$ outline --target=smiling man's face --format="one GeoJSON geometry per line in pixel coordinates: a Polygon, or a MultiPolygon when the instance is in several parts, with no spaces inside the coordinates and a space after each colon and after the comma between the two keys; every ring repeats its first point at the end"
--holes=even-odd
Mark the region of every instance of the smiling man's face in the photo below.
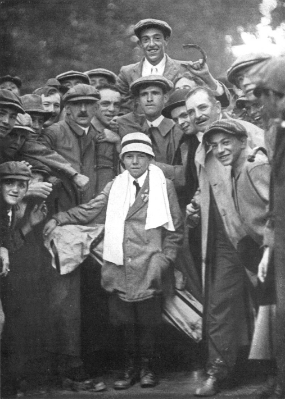
{"type": "Polygon", "coordinates": [[[5,137],[10,133],[14,126],[16,121],[17,115],[18,114],[17,110],[12,107],[7,107],[0,105],[0,138],[4,138],[5,137]]]}
{"type": "Polygon", "coordinates": [[[156,65],[163,59],[168,42],[168,38],[165,38],[163,33],[161,30],[154,28],[149,28],[142,31],[140,36],[139,44],[142,49],[146,58],[152,65],[156,65]]]}
{"type": "Polygon", "coordinates": [[[221,104],[217,101],[213,101],[209,98],[208,93],[202,90],[199,90],[189,97],[186,101],[186,106],[187,110],[190,120],[194,125],[197,131],[204,133],[208,129],[211,124],[219,119],[221,112],[221,104]]]}

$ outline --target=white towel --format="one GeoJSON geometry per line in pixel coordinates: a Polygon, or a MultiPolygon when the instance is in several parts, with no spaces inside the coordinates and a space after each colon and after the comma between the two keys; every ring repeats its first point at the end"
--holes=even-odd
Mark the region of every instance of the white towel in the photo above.
{"type": "MultiPolygon", "coordinates": [[[[129,209],[131,191],[129,186],[131,182],[128,171],[124,171],[123,173],[116,177],[111,189],[109,196],[106,216],[104,245],[103,254],[103,259],[118,265],[123,265],[123,249],[124,227],[125,220],[129,209]]],[[[145,228],[146,230],[162,226],[171,231],[175,231],[170,211],[169,203],[166,186],[166,180],[164,175],[160,168],[151,164],[149,167],[149,182],[148,205],[146,223],[145,228]]]]}

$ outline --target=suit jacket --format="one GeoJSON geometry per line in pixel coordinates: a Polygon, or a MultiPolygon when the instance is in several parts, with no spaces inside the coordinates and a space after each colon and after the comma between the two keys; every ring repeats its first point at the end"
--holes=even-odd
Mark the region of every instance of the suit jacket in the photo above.
{"type": "MultiPolygon", "coordinates": [[[[128,112],[133,110],[133,100],[129,88],[132,82],[133,82],[142,76],[142,70],[143,66],[144,58],[142,60],[134,64],[127,65],[122,67],[119,73],[116,84],[121,93],[123,98],[121,108],[122,112],[128,112]]],[[[191,72],[187,66],[187,61],[175,60],[171,58],[166,54],[166,62],[164,71],[163,76],[173,82],[182,77],[185,72],[191,72]]],[[[225,96],[220,96],[219,101],[221,101],[223,107],[229,106],[229,101],[230,95],[228,91],[224,85],[223,86],[225,92],[225,96]]]]}
{"type": "MultiPolygon", "coordinates": [[[[173,264],[177,255],[177,251],[183,240],[183,222],[174,187],[171,181],[167,180],[167,191],[171,215],[173,220],[175,231],[169,231],[161,227],[145,230],[146,219],[148,202],[143,200],[142,194],[149,192],[149,179],[147,177],[134,203],[129,209],[125,222],[123,245],[124,257],[124,266],[119,266],[105,260],[102,270],[102,285],[107,291],[116,293],[123,299],[127,301],[138,301],[147,299],[163,292],[171,290],[173,279],[173,264]]],[[[105,215],[108,203],[108,198],[113,182],[109,182],[102,193],[88,203],[81,205],[66,212],[60,213],[54,217],[60,225],[71,224],[86,224],[98,221],[98,217],[102,218],[103,213],[105,215]]]]}

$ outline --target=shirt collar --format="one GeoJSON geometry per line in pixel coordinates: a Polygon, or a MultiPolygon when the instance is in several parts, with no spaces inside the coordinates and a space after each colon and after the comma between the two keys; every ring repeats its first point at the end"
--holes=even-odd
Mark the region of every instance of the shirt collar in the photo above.
{"type": "MultiPolygon", "coordinates": [[[[151,74],[151,70],[154,68],[156,68],[157,72],[156,74],[160,75],[164,75],[163,74],[165,68],[166,60],[166,56],[164,53],[164,56],[160,62],[156,65],[152,65],[145,57],[143,64],[143,76],[146,76],[151,74]],[[145,71],[145,75],[144,73],[145,71]]],[[[154,72],[153,74],[155,74],[154,72]]]]}
{"type": "Polygon", "coordinates": [[[136,179],[134,178],[130,175],[129,175],[132,182],[135,181],[137,181],[140,187],[142,187],[144,183],[148,173],[148,170],[146,170],[146,171],[143,175],[136,179]]]}
{"type": "Polygon", "coordinates": [[[158,127],[163,120],[164,118],[163,114],[162,116],[161,114],[158,118],[151,122],[152,121],[148,121],[146,118],[146,121],[149,127],[158,127]]]}

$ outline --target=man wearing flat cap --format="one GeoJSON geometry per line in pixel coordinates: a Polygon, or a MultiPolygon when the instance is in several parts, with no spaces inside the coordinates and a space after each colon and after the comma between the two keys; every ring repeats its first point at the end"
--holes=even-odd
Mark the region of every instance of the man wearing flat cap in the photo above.
{"type": "Polygon", "coordinates": [[[285,321],[285,301],[284,288],[285,280],[284,265],[285,253],[284,248],[285,226],[285,215],[284,200],[285,196],[284,177],[285,166],[284,162],[285,158],[285,131],[284,127],[285,113],[285,79],[284,75],[285,61],[285,57],[281,56],[273,58],[266,63],[260,75],[254,94],[259,97],[263,105],[263,109],[265,113],[273,122],[266,134],[269,138],[272,169],[270,199],[270,226],[274,233],[273,239],[270,240],[270,233],[265,237],[266,239],[263,258],[260,267],[260,272],[264,279],[268,280],[274,273],[274,278],[276,298],[276,314],[274,324],[273,348],[277,364],[277,373],[273,386],[271,383],[271,391],[266,390],[267,398],[284,398],[285,392],[284,374],[285,366],[285,345],[284,341],[285,321]]]}
{"type": "Polygon", "coordinates": [[[163,76],[173,82],[187,71],[202,78],[205,83],[213,90],[217,92],[217,95],[222,95],[227,89],[214,79],[209,71],[206,63],[202,66],[201,62],[181,61],[172,59],[165,53],[172,30],[167,22],[155,19],[145,19],[138,22],[134,28],[134,33],[138,38],[138,42],[143,52],[144,56],[140,62],[122,67],[118,76],[117,85],[123,96],[124,102],[124,107],[127,112],[134,108],[130,91],[130,85],[139,78],[149,75],[156,75],[163,76]]]}
{"type": "MultiPolygon", "coordinates": [[[[122,138],[125,134],[137,131],[142,131],[151,138],[155,155],[155,161],[165,165],[165,166],[177,164],[176,157],[182,135],[182,131],[172,120],[165,118],[161,113],[164,106],[168,99],[168,93],[173,87],[173,83],[163,76],[151,75],[150,76],[142,77],[134,81],[131,86],[131,90],[133,95],[136,99],[144,114],[138,115],[134,112],[122,116],[117,119],[119,127],[119,134],[122,138]]],[[[179,171],[172,167],[170,173],[167,177],[173,179],[176,186],[183,186],[185,182],[182,166],[179,166],[179,171]]]]}
{"type": "Polygon", "coordinates": [[[75,71],[71,70],[71,71],[64,72],[56,76],[56,78],[60,83],[63,86],[69,89],[73,87],[78,84],[90,84],[90,80],[87,74],[83,73],[84,72],[75,71]]]}
{"type": "Polygon", "coordinates": [[[40,136],[42,132],[44,124],[51,116],[52,112],[45,110],[43,106],[41,97],[39,95],[35,94],[27,94],[21,97],[23,107],[26,113],[30,115],[32,120],[32,127],[37,136],[40,136]]]}
{"type": "MultiPolygon", "coordinates": [[[[13,147],[12,159],[11,158],[11,154],[6,154],[5,149],[11,146],[11,141],[8,136],[13,130],[18,114],[24,114],[25,112],[23,108],[21,99],[11,91],[3,89],[2,91],[0,88],[0,139],[1,143],[0,162],[1,163],[22,157],[20,158],[22,159],[26,157],[34,158],[50,167],[56,175],[61,174],[70,181],[70,184],[74,184],[79,188],[84,188],[88,182],[88,178],[82,175],[75,170],[67,160],[54,151],[49,149],[41,144],[35,141],[35,139],[28,134],[25,135],[25,139],[19,143],[17,136],[17,148],[13,147]]],[[[28,127],[33,131],[32,130],[32,126],[28,127]]]]}
{"type": "MultiPolygon", "coordinates": [[[[58,192],[58,197],[54,212],[66,211],[77,205],[85,203],[99,194],[97,190],[96,157],[96,132],[91,122],[96,112],[100,98],[100,94],[93,86],[80,83],[69,89],[63,98],[66,114],[65,119],[45,129],[42,139],[48,148],[53,149],[70,161],[75,169],[89,177],[90,184],[87,190],[83,192],[73,188],[67,180],[62,180],[62,185],[58,192]]],[[[81,355],[81,340],[81,312],[85,310],[81,308],[80,282],[81,267],[72,273],[60,276],[56,270],[51,270],[52,289],[50,293],[50,328],[49,353],[60,355],[59,359],[63,360],[64,356],[68,359],[66,366],[62,371],[62,378],[68,377],[73,380],[78,378],[82,366],[81,355]],[[67,294],[63,303],[61,300],[63,288],[67,294]]],[[[95,321],[88,314],[89,322],[95,321]]]]}
{"type": "Polygon", "coordinates": [[[96,88],[99,86],[105,85],[107,84],[111,85],[115,85],[116,84],[117,76],[115,73],[107,69],[103,68],[98,68],[83,72],[88,76],[90,80],[90,84],[96,88]]]}
{"type": "Polygon", "coordinates": [[[264,129],[264,121],[261,114],[261,106],[258,100],[254,94],[255,83],[258,79],[259,74],[267,60],[271,58],[270,54],[262,53],[250,53],[241,56],[237,58],[227,72],[227,78],[230,83],[234,84],[237,88],[242,90],[243,93],[247,100],[246,112],[243,118],[256,125],[264,129]]]}
{"type": "Polygon", "coordinates": [[[1,77],[0,78],[0,89],[4,89],[12,91],[14,93],[19,96],[20,95],[20,91],[22,84],[22,82],[20,78],[16,76],[6,75],[1,77]]]}

